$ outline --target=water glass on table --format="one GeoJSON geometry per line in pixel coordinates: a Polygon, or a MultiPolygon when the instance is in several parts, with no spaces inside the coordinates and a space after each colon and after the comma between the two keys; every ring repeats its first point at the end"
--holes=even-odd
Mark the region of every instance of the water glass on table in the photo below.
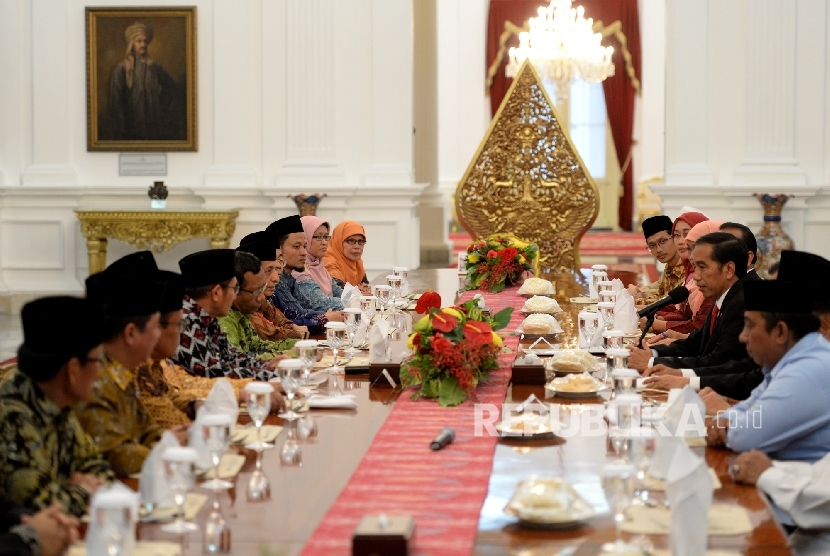
{"type": "Polygon", "coordinates": [[[302,363],[302,381],[300,387],[300,393],[306,396],[311,395],[311,390],[309,380],[312,369],[317,360],[318,340],[302,340],[297,342],[294,346],[298,353],[298,357],[302,363]]]}
{"type": "Polygon", "coordinates": [[[636,469],[631,465],[623,463],[615,463],[604,466],[600,473],[601,483],[610,508],[613,514],[616,527],[616,539],[614,543],[607,543],[602,546],[603,553],[638,553],[637,548],[624,542],[622,538],[622,526],[625,519],[625,512],[631,505],[636,482],[636,469]]]}
{"type": "Polygon", "coordinates": [[[598,310],[602,318],[603,324],[603,330],[608,331],[614,330],[614,318],[615,304],[608,302],[601,302],[597,304],[598,310]]]}
{"type": "Polygon", "coordinates": [[[603,380],[605,383],[610,385],[611,377],[614,370],[628,368],[628,360],[630,356],[630,352],[628,350],[619,348],[606,349],[606,371],[604,375],[603,380]]]}
{"type": "Polygon", "coordinates": [[[357,331],[361,324],[363,314],[361,309],[357,308],[346,308],[344,311],[344,323],[345,323],[350,347],[346,354],[353,356],[361,351],[355,346],[355,336],[357,331]]]}
{"type": "Polygon", "coordinates": [[[394,312],[398,310],[397,301],[401,296],[401,290],[403,282],[402,277],[394,274],[386,276],[387,283],[390,288],[390,298],[391,310],[394,312]]]}
{"type": "Polygon", "coordinates": [[[645,487],[645,480],[656,450],[657,436],[656,432],[652,427],[646,426],[631,429],[627,440],[628,444],[627,450],[631,463],[637,468],[637,481],[635,495],[634,504],[639,505],[646,505],[649,495],[648,491],[645,487]]]}
{"type": "Polygon", "coordinates": [[[338,366],[338,352],[345,342],[346,338],[346,325],[341,322],[330,322],[325,324],[327,342],[331,348],[333,353],[333,365],[329,369],[329,373],[343,373],[345,369],[338,366]]]}
{"type": "Polygon", "coordinates": [[[214,474],[213,478],[200,484],[200,487],[214,491],[230,489],[233,485],[229,482],[219,478],[219,468],[223,454],[229,449],[232,423],[230,417],[224,414],[214,414],[205,416],[201,420],[202,434],[207,448],[210,453],[214,474]]]}
{"type": "Polygon", "coordinates": [[[274,444],[263,442],[261,436],[261,429],[264,422],[270,412],[271,404],[271,396],[274,390],[270,384],[262,382],[250,382],[244,387],[245,398],[248,412],[256,427],[257,433],[257,440],[253,443],[245,446],[249,449],[257,451],[273,448],[274,444]]]}
{"type": "Polygon", "coordinates": [[[196,449],[185,447],[169,447],[161,454],[169,487],[173,495],[174,501],[177,506],[177,516],[174,522],[162,525],[161,530],[168,533],[185,534],[199,529],[194,523],[185,520],[185,504],[187,493],[194,487],[196,462],[198,457],[196,449]]]}
{"type": "Polygon", "coordinates": [[[374,287],[374,295],[380,308],[381,318],[383,318],[386,310],[389,304],[392,293],[392,288],[387,285],[378,285],[374,287]]]}
{"type": "Polygon", "coordinates": [[[110,491],[98,495],[94,508],[91,508],[91,517],[100,532],[101,545],[106,550],[108,555],[115,556],[120,556],[125,553],[136,519],[134,512],[134,501],[131,496],[121,492],[110,491]]]}
{"type": "Polygon", "coordinates": [[[300,416],[293,410],[294,399],[300,385],[300,375],[303,365],[303,361],[299,359],[287,359],[279,361],[278,366],[278,371],[280,375],[281,383],[287,399],[287,411],[278,415],[282,418],[290,421],[298,418],[300,416]]]}

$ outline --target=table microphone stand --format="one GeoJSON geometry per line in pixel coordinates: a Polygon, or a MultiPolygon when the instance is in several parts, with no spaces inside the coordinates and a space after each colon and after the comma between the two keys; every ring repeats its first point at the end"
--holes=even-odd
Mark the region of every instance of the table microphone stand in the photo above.
{"type": "Polygon", "coordinates": [[[645,349],[642,345],[643,340],[645,336],[653,324],[656,316],[656,311],[653,311],[648,317],[642,333],[638,342],[638,348],[645,349]]]}

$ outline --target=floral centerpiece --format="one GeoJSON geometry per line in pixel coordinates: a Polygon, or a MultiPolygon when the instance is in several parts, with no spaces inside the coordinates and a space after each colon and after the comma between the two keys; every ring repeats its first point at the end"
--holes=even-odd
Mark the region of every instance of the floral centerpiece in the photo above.
{"type": "Polygon", "coordinates": [[[505,327],[509,322],[513,308],[506,308],[491,317],[482,312],[474,299],[456,307],[440,308],[440,295],[429,291],[421,297],[415,309],[418,313],[428,313],[413,326],[414,332],[409,338],[408,346],[414,355],[402,364],[400,374],[403,387],[421,386],[411,397],[437,398],[441,406],[456,406],[468,399],[475,399],[475,389],[479,383],[485,380],[490,370],[498,366],[497,357],[502,345],[502,339],[495,331],[505,327]]]}
{"type": "Polygon", "coordinates": [[[494,234],[467,247],[466,268],[468,275],[468,289],[476,289],[496,293],[500,292],[508,285],[519,282],[525,272],[533,270],[533,262],[538,256],[538,245],[526,243],[509,234],[494,234]]]}

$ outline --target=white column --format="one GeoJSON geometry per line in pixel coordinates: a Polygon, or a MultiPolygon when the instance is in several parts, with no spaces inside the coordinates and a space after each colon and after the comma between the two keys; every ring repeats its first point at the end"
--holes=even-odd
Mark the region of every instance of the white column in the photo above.
{"type": "Polygon", "coordinates": [[[262,54],[261,31],[262,9],[261,1],[231,2],[223,0],[215,0],[213,7],[213,49],[212,53],[213,75],[213,107],[203,107],[213,111],[213,165],[207,169],[205,176],[205,186],[236,187],[255,187],[260,179],[255,168],[261,155],[261,128],[262,86],[260,70],[262,54]]]}
{"type": "Polygon", "coordinates": [[[795,149],[796,53],[796,0],[754,0],[746,11],[746,36],[745,133],[743,160],[735,175],[735,183],[741,185],[759,185],[790,186],[807,185],[807,176],[798,166],[795,149]]]}
{"type": "Polygon", "coordinates": [[[69,52],[68,21],[69,15],[68,2],[56,2],[48,0],[31,0],[31,37],[48,37],[49,40],[33,40],[31,48],[32,82],[31,107],[32,115],[32,138],[31,155],[28,166],[22,176],[22,185],[73,185],[76,181],[75,171],[70,164],[69,151],[70,101],[72,97],[67,89],[69,78],[69,52]]]}
{"type": "Polygon", "coordinates": [[[336,155],[336,138],[334,63],[334,0],[314,0],[290,1],[286,3],[285,31],[286,81],[286,114],[285,161],[277,176],[277,186],[304,186],[309,187],[342,186],[344,180],[343,171],[339,167],[336,155]]]}
{"type": "Polygon", "coordinates": [[[413,102],[413,13],[412,0],[372,0],[372,65],[371,69],[372,91],[372,163],[364,177],[365,185],[371,187],[398,186],[411,186],[413,182],[412,156],[413,150],[412,136],[413,126],[412,106],[413,102]]]}

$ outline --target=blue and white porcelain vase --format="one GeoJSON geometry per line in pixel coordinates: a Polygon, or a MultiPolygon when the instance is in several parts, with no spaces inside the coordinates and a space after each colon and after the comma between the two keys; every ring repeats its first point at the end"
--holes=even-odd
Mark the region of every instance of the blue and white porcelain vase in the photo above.
{"type": "Polygon", "coordinates": [[[794,195],[782,194],[757,194],[753,195],[759,199],[764,209],[764,226],[756,237],[758,246],[758,260],[756,264],[756,271],[761,278],[766,279],[770,278],[768,270],[774,264],[779,261],[783,250],[790,250],[794,249],[793,241],[784,231],[781,226],[781,213],[785,204],[794,195]]]}

